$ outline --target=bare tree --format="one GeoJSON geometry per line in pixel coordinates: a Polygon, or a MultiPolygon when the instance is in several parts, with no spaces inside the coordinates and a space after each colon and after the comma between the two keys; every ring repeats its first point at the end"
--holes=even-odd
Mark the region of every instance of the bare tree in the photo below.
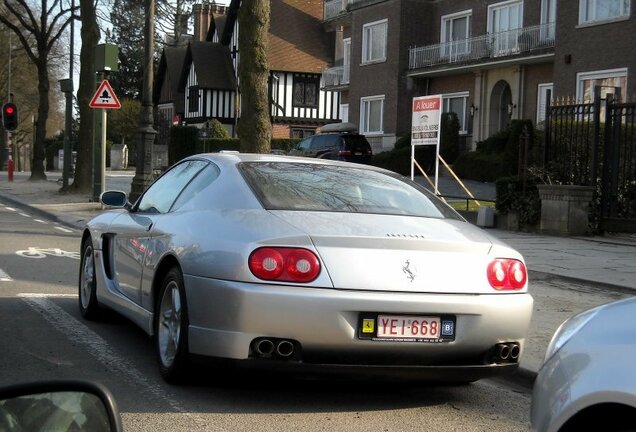
{"type": "Polygon", "coordinates": [[[267,153],[271,152],[271,138],[272,128],[269,116],[268,88],[269,68],[267,54],[269,37],[268,33],[270,21],[270,0],[242,0],[238,16],[239,26],[239,50],[240,54],[239,73],[241,92],[241,116],[238,128],[241,152],[267,153]]]}
{"type": "Polygon", "coordinates": [[[49,69],[50,55],[53,47],[73,18],[74,11],[61,0],[40,0],[40,5],[36,7],[26,0],[1,0],[0,7],[0,21],[14,32],[28,56],[37,68],[39,101],[38,114],[33,152],[32,170],[30,180],[45,180],[46,176],[44,168],[45,153],[44,142],[46,135],[46,126],[49,113],[49,96],[50,86],[49,69]]]}

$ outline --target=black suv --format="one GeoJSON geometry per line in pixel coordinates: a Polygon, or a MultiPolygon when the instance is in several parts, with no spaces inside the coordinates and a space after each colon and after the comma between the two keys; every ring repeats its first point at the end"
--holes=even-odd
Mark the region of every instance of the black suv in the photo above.
{"type": "Polygon", "coordinates": [[[370,164],[372,156],[372,150],[370,144],[364,136],[356,133],[336,132],[338,133],[322,133],[308,137],[299,142],[295,147],[290,150],[289,155],[338,160],[359,163],[370,164]]]}

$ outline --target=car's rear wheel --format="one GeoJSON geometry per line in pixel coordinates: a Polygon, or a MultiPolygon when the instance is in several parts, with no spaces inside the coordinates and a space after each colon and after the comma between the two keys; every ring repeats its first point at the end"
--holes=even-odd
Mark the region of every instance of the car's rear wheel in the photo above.
{"type": "Polygon", "coordinates": [[[185,295],[183,276],[179,268],[174,267],[165,275],[157,300],[154,319],[154,332],[155,346],[161,374],[165,380],[171,383],[179,383],[184,380],[189,363],[188,340],[188,325],[189,325],[185,295]]]}
{"type": "Polygon", "coordinates": [[[90,237],[82,245],[82,249],[80,265],[79,284],[79,307],[81,315],[86,319],[91,320],[97,320],[100,316],[101,312],[96,295],[95,259],[93,245],[90,237]]]}

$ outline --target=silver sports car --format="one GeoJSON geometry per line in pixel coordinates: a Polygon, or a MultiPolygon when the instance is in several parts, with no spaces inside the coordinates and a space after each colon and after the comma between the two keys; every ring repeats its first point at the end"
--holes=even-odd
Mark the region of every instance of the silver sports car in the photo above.
{"type": "Polygon", "coordinates": [[[221,153],[192,156],[178,163],[158,178],[132,206],[123,192],[111,191],[102,194],[102,203],[117,208],[91,219],[82,235],[78,306],[86,319],[98,318],[101,306],[112,309],[132,320],[154,338],[161,375],[168,381],[180,381],[193,358],[221,358],[234,360],[239,366],[319,372],[393,374],[448,381],[470,381],[517,369],[530,322],[533,300],[527,290],[527,272],[520,254],[468,222],[427,190],[397,174],[370,166],[285,156],[221,153]]]}

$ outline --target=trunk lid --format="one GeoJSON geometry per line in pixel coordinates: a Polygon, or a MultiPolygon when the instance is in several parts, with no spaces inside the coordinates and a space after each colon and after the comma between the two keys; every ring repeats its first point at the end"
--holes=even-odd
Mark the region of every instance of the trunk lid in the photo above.
{"type": "MultiPolygon", "coordinates": [[[[380,291],[435,293],[496,293],[487,281],[486,273],[487,265],[494,258],[488,254],[494,245],[489,236],[479,228],[459,220],[387,215],[291,211],[272,211],[273,214],[310,236],[331,279],[335,288],[380,291]]],[[[511,250],[511,257],[518,257],[511,250]]]]}

